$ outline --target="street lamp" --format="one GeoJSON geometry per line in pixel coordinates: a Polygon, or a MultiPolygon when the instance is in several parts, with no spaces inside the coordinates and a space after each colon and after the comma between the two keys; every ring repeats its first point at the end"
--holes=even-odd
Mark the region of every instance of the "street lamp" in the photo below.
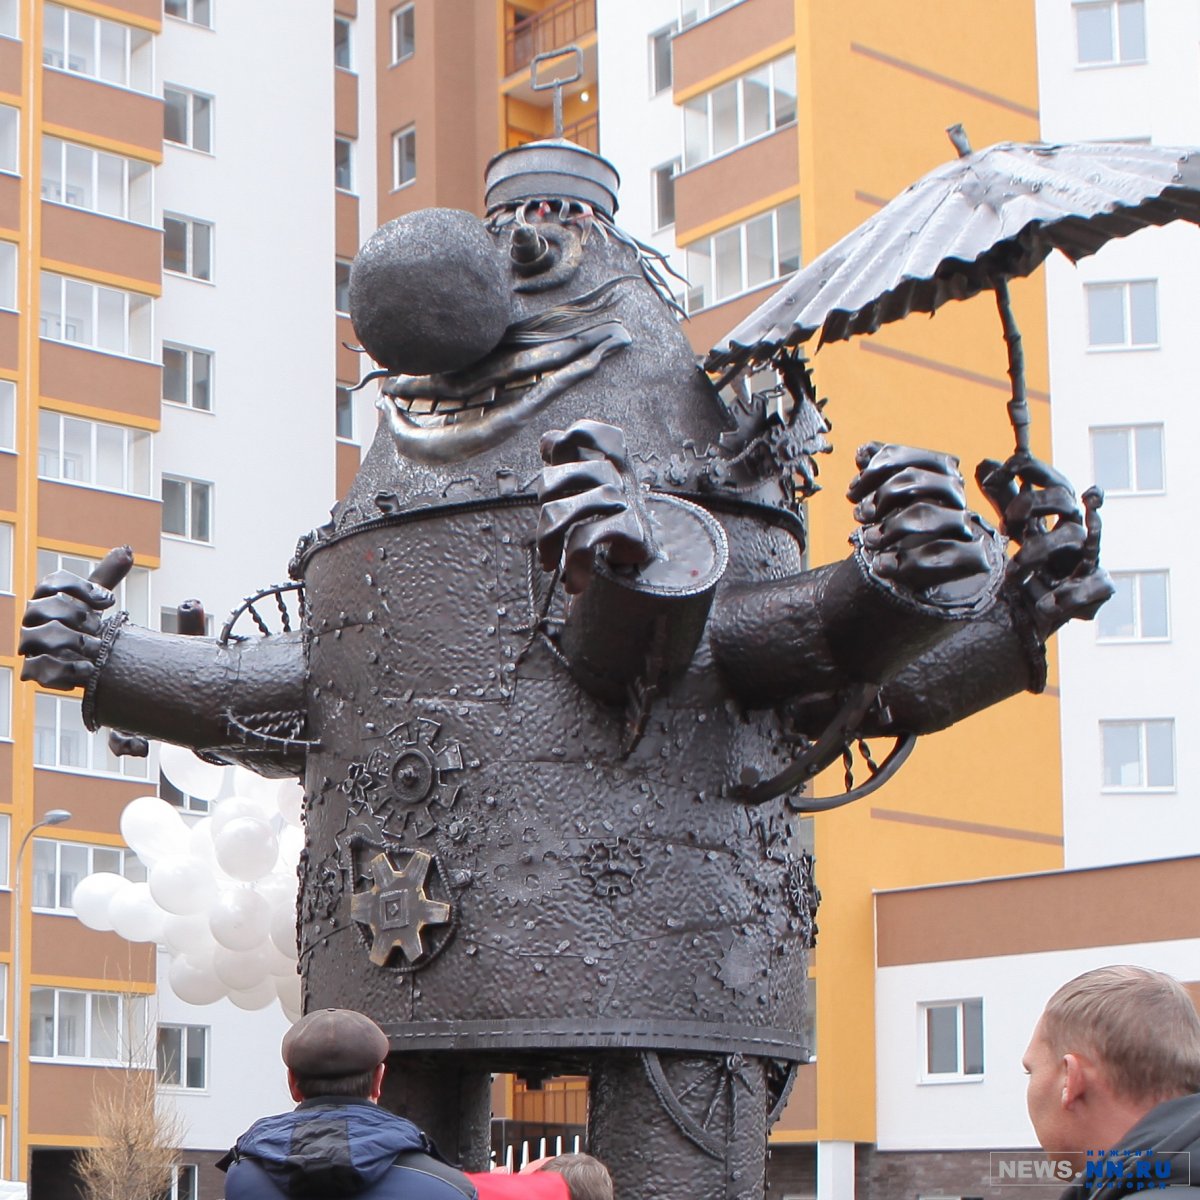
{"type": "Polygon", "coordinates": [[[10,1093],[10,1180],[19,1181],[23,1176],[20,1149],[20,1107],[22,1015],[22,991],[23,973],[22,950],[22,904],[23,858],[33,834],[43,827],[62,824],[71,820],[72,815],[68,810],[52,809],[27,831],[19,846],[15,864],[16,875],[13,886],[12,939],[13,1004],[10,1044],[11,1070],[10,1093]]]}

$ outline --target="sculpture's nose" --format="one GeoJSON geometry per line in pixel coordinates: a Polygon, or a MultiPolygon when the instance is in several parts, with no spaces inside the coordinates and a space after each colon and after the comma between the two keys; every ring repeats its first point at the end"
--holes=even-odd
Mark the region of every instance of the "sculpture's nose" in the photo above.
{"type": "Polygon", "coordinates": [[[510,322],[512,301],[508,257],[475,216],[459,210],[432,209],[405,215],[381,227],[362,247],[352,267],[350,282],[350,312],[359,341],[374,360],[393,374],[422,375],[461,370],[482,358],[498,344],[510,322]]]}

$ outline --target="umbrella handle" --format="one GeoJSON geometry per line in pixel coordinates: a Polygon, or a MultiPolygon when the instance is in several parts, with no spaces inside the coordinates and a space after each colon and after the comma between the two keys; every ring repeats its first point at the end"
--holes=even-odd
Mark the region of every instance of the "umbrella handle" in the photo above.
{"type": "Polygon", "coordinates": [[[1024,358],[1021,335],[1014,316],[1007,281],[1003,276],[995,285],[997,304],[1003,328],[1008,354],[1008,372],[1012,387],[1012,394],[1007,406],[1009,418],[1015,434],[1015,454],[1029,453],[1029,437],[1030,413],[1027,401],[1024,371],[1024,358]]]}

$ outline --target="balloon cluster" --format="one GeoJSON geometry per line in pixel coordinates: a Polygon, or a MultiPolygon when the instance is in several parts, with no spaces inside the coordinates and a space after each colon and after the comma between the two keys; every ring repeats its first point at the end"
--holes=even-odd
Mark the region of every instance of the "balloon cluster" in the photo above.
{"type": "Polygon", "coordinates": [[[226,998],[245,1010],[263,1009],[277,1000],[292,1022],[301,1016],[300,982],[297,972],[296,931],[297,866],[303,845],[300,784],[292,781],[267,780],[243,768],[214,766],[175,746],[162,746],[160,762],[164,774],[181,792],[211,803],[209,814],[189,826],[175,807],[156,796],[143,796],[127,804],[120,819],[121,834],[147,869],[146,882],[135,882],[109,871],[90,874],[79,882],[71,899],[78,918],[91,929],[115,932],[131,942],[155,942],[170,953],[169,984],[179,999],[201,1006],[226,998]]]}

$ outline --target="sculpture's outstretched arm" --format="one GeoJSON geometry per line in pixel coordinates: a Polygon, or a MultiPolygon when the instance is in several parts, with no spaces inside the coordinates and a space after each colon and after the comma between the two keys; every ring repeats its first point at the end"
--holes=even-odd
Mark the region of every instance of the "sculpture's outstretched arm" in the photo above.
{"type": "Polygon", "coordinates": [[[83,717],[88,728],[106,727],[207,751],[271,775],[294,774],[304,769],[305,647],[298,633],[222,643],[206,638],[163,634],[127,623],[123,613],[105,620],[101,615],[114,604],[111,590],[133,564],[128,546],[112,551],[87,580],[68,572],[57,572],[40,582],[24,615],[19,649],[26,659],[21,677],[60,691],[84,687],[83,717]]]}

